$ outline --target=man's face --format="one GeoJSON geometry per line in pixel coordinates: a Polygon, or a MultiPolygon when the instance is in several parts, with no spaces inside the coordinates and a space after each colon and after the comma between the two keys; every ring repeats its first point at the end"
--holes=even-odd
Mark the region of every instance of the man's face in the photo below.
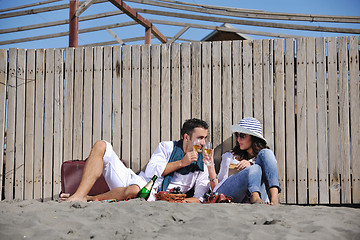
{"type": "Polygon", "coordinates": [[[204,146],[206,141],[207,135],[207,129],[202,128],[200,127],[196,127],[198,128],[194,128],[194,130],[191,136],[185,134],[184,138],[187,140],[187,145],[186,147],[187,151],[192,151],[192,145],[193,141],[197,139],[199,140],[201,145],[204,146]]]}

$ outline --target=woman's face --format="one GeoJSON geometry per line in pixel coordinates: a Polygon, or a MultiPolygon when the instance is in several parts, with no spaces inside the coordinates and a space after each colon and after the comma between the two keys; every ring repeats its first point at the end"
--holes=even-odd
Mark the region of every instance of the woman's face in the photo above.
{"type": "Polygon", "coordinates": [[[246,150],[250,149],[252,144],[251,137],[250,135],[242,133],[236,133],[235,135],[237,139],[237,141],[239,144],[240,149],[242,150],[246,150]]]}

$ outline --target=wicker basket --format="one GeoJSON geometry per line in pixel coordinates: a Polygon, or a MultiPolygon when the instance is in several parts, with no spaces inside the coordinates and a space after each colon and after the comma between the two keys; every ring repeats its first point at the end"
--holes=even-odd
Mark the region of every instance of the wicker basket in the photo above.
{"type": "Polygon", "coordinates": [[[186,198],[186,194],[172,194],[168,193],[168,194],[159,193],[155,193],[156,200],[161,200],[171,202],[184,202],[182,201],[186,198]]]}

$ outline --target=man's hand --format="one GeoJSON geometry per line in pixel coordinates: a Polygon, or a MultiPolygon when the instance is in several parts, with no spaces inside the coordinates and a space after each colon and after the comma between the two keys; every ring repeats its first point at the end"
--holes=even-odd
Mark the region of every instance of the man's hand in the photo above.
{"type": "Polygon", "coordinates": [[[181,160],[182,166],[184,167],[190,165],[192,162],[197,161],[198,157],[198,153],[196,151],[193,151],[186,153],[184,157],[181,160]]]}
{"type": "Polygon", "coordinates": [[[237,170],[238,170],[240,171],[250,166],[251,166],[251,165],[250,161],[246,160],[242,160],[237,164],[237,168],[236,166],[237,170]]]}

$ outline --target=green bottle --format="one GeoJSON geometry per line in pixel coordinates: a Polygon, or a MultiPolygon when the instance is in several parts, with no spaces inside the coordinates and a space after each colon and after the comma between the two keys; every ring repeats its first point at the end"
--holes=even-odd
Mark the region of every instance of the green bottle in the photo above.
{"type": "Polygon", "coordinates": [[[157,178],[157,177],[155,174],[150,181],[138,192],[137,197],[138,198],[142,198],[146,200],[149,198],[150,194],[150,193],[155,182],[157,178]]]}

